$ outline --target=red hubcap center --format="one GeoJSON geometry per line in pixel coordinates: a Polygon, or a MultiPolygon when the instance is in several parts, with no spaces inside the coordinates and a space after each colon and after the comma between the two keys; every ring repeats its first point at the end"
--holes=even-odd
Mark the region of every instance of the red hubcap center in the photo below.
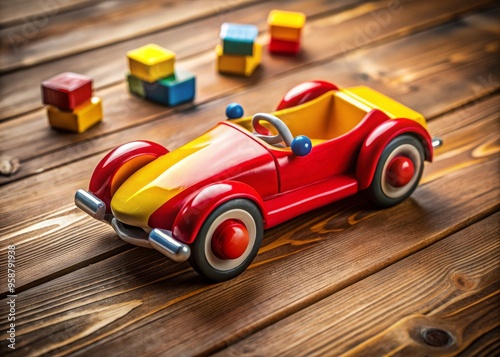
{"type": "Polygon", "coordinates": [[[237,220],[230,219],[223,222],[219,225],[213,234],[212,239],[212,252],[220,259],[236,259],[242,256],[248,246],[250,240],[248,231],[244,224],[237,220]]]}
{"type": "Polygon", "coordinates": [[[411,180],[415,173],[415,168],[412,160],[403,156],[399,156],[392,159],[388,167],[387,174],[387,179],[390,185],[397,187],[402,187],[408,184],[411,180]]]}

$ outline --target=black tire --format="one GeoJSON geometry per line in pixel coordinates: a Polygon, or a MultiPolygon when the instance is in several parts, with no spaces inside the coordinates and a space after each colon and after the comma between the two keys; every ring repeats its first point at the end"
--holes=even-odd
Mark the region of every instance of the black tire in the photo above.
{"type": "Polygon", "coordinates": [[[249,200],[243,199],[234,199],[217,207],[208,217],[203,224],[194,242],[191,246],[191,255],[189,259],[190,265],[201,275],[213,281],[219,282],[231,279],[242,273],[251,263],[254,260],[261,245],[263,236],[263,222],[261,213],[257,206],[249,200]],[[220,259],[212,253],[211,244],[212,234],[218,225],[217,221],[221,222],[227,219],[237,219],[243,222],[249,231],[250,238],[250,242],[246,251],[240,258],[234,259],[220,259]]]}
{"type": "Polygon", "coordinates": [[[397,137],[390,142],[383,151],[379,159],[371,185],[365,190],[365,194],[369,201],[380,207],[390,207],[400,203],[410,196],[414,191],[418,185],[422,175],[424,166],[424,150],[421,141],[414,136],[405,134],[397,137]],[[414,167],[414,173],[410,181],[405,185],[401,187],[392,186],[387,177],[386,171],[389,164],[392,159],[398,156],[403,156],[410,159],[413,163],[414,167]]]}

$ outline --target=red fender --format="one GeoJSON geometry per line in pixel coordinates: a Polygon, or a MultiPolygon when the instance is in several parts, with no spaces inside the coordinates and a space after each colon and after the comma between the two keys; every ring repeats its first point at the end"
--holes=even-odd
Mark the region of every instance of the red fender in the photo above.
{"type": "Polygon", "coordinates": [[[282,99],[277,108],[279,110],[296,106],[307,102],[316,98],[329,91],[338,90],[338,87],[335,85],[325,81],[315,80],[313,81],[304,82],[294,87],[287,92],[282,99]]]}
{"type": "Polygon", "coordinates": [[[267,218],[267,213],[264,208],[264,203],[257,191],[248,185],[237,181],[223,181],[225,182],[216,183],[209,185],[201,189],[188,200],[183,206],[179,212],[174,222],[172,229],[172,233],[174,238],[186,244],[193,243],[202,225],[209,215],[215,209],[222,204],[232,199],[241,198],[247,199],[255,203],[262,213],[264,223],[267,218]]]}
{"type": "Polygon", "coordinates": [[[110,207],[110,202],[113,195],[123,182],[135,172],[153,160],[168,153],[167,149],[160,145],[149,141],[134,141],[122,145],[114,149],[103,158],[96,167],[91,178],[89,186],[89,191],[102,200],[106,205],[106,212],[111,214],[110,207]]]}
{"type": "Polygon", "coordinates": [[[371,132],[365,140],[359,154],[356,169],[356,177],[359,182],[359,190],[368,188],[372,181],[378,161],[384,149],[392,139],[400,135],[409,133],[413,134],[421,140],[425,151],[425,159],[432,162],[433,154],[432,140],[426,129],[418,123],[409,119],[395,119],[384,122],[371,132]]]}

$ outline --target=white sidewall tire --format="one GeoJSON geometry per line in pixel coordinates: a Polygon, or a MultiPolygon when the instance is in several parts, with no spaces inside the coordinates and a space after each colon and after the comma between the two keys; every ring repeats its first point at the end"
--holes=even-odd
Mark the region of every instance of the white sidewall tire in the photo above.
{"type": "Polygon", "coordinates": [[[242,273],[251,263],[254,260],[261,245],[263,236],[263,222],[262,215],[258,207],[251,201],[247,199],[233,199],[218,206],[205,220],[195,240],[191,246],[192,253],[189,259],[190,264],[198,273],[211,280],[217,282],[231,279],[242,273]],[[247,229],[249,234],[249,243],[243,255],[236,259],[230,259],[226,260],[218,258],[213,252],[211,247],[213,234],[219,225],[229,219],[235,219],[243,223],[247,229]]]}

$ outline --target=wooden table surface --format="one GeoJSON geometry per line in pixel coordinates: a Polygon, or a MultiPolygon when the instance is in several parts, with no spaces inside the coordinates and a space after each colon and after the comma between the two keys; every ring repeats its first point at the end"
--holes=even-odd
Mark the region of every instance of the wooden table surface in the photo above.
{"type": "Polygon", "coordinates": [[[211,1],[135,0],[111,1],[83,0],[0,1],[1,70],[0,89],[0,151],[2,160],[18,160],[21,166],[15,174],[0,177],[1,353],[22,356],[45,355],[117,356],[256,355],[308,356],[312,355],[399,356],[500,355],[499,274],[499,154],[500,148],[499,91],[500,6],[492,0],[288,1],[226,0],[211,1]],[[140,139],[155,141],[173,149],[203,133],[225,117],[225,105],[239,101],[248,113],[273,110],[288,88],[309,79],[325,79],[341,86],[368,85],[420,112],[428,119],[431,133],[445,140],[432,164],[426,164],[423,180],[412,197],[397,207],[378,211],[358,195],[303,215],[265,232],[263,245],[251,268],[234,280],[212,285],[195,273],[187,263],[176,264],[155,251],[134,247],[118,239],[110,227],[94,220],[75,207],[72,198],[77,188],[86,188],[94,167],[106,152],[124,142],[140,139]],[[264,55],[262,65],[251,78],[224,76],[214,70],[215,49],[221,22],[254,23],[259,27],[259,43],[268,43],[266,17],[271,9],[299,10],[307,14],[302,53],[295,58],[264,55]],[[177,65],[197,74],[197,96],[194,104],[165,108],[129,95],[124,80],[127,51],[152,42],[177,52],[177,65]],[[65,70],[92,76],[96,94],[104,100],[104,122],[81,135],[51,131],[40,98],[40,82],[65,70]],[[15,350],[8,347],[9,309],[7,294],[7,246],[15,244],[15,350]]]}

